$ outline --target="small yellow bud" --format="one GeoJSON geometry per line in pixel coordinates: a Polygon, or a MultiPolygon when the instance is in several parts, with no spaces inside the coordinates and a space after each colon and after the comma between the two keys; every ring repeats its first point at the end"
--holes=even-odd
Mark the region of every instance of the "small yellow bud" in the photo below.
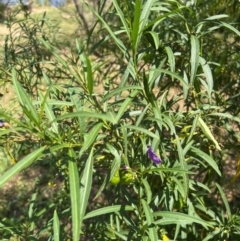
{"type": "Polygon", "coordinates": [[[131,172],[125,171],[126,172],[122,172],[121,175],[121,183],[128,185],[129,184],[133,183],[135,179],[135,174],[131,172]]]}
{"type": "Polygon", "coordinates": [[[113,185],[118,185],[120,181],[120,179],[119,170],[117,170],[112,178],[111,177],[110,183],[113,185]]]}
{"type": "Polygon", "coordinates": [[[169,241],[170,240],[166,234],[163,234],[162,236],[162,240],[165,241],[169,241]]]}

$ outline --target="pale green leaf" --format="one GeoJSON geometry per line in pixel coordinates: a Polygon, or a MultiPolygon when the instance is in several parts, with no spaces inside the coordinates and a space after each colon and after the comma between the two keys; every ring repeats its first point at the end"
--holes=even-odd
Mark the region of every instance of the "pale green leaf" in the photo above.
{"type": "Polygon", "coordinates": [[[222,150],[221,149],[217,141],[214,137],[207,125],[200,116],[198,119],[198,124],[201,129],[208,139],[212,140],[218,150],[222,150]]]}
{"type": "Polygon", "coordinates": [[[53,231],[54,241],[60,241],[60,225],[58,215],[56,210],[54,211],[53,224],[53,231]]]}
{"type": "Polygon", "coordinates": [[[134,208],[132,206],[126,205],[113,205],[115,206],[110,206],[102,208],[92,211],[85,215],[84,219],[88,219],[94,217],[107,214],[112,213],[124,211],[134,211],[134,208]]]}
{"type": "Polygon", "coordinates": [[[24,169],[31,165],[34,161],[35,159],[40,158],[43,152],[46,148],[47,147],[42,147],[34,151],[28,155],[23,158],[23,159],[19,161],[14,165],[0,177],[0,187],[2,187],[6,182],[17,174],[24,169]]]}
{"type": "Polygon", "coordinates": [[[78,169],[76,161],[76,157],[73,149],[69,147],[68,156],[69,154],[68,167],[69,182],[70,190],[71,207],[72,221],[72,240],[75,241],[79,241],[80,235],[81,224],[80,215],[80,210],[81,204],[80,193],[79,176],[78,169]]]}
{"type": "Polygon", "coordinates": [[[86,163],[81,180],[80,189],[80,196],[81,200],[80,205],[80,222],[82,223],[86,210],[87,206],[89,202],[90,193],[92,185],[93,166],[93,147],[90,152],[87,160],[86,163]]]}

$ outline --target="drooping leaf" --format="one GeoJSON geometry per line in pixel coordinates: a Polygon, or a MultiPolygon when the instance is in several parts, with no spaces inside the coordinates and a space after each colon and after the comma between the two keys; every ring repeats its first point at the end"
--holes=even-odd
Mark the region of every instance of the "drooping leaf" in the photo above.
{"type": "Polygon", "coordinates": [[[24,169],[30,166],[36,159],[40,158],[42,154],[46,148],[47,147],[42,147],[38,149],[29,154],[22,159],[13,166],[0,177],[0,187],[4,185],[7,181],[14,177],[14,176],[24,169]]]}

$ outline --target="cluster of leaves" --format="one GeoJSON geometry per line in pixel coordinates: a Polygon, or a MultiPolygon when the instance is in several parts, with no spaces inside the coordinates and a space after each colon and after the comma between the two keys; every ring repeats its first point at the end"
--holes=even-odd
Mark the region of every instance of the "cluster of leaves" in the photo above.
{"type": "Polygon", "coordinates": [[[9,82],[11,82],[11,71],[14,66],[20,76],[22,86],[29,92],[33,94],[42,82],[43,72],[49,76],[49,78],[54,78],[57,82],[60,79],[70,78],[60,67],[55,61],[55,63],[51,62],[52,52],[43,45],[39,38],[41,38],[57,47],[61,47],[62,42],[57,39],[59,28],[58,23],[51,20],[46,16],[46,12],[41,16],[32,16],[28,9],[20,8],[13,12],[6,23],[8,29],[10,33],[5,40],[4,46],[3,50],[4,54],[2,58],[1,75],[1,84],[4,85],[9,82]]]}
{"type": "MultiPolygon", "coordinates": [[[[27,73],[20,54],[17,59],[11,58],[12,63],[8,70],[20,107],[21,118],[16,118],[1,109],[1,114],[12,127],[1,132],[1,138],[7,139],[11,138],[18,149],[31,150],[29,154],[19,160],[17,154],[12,156],[16,163],[0,177],[0,186],[4,185],[9,179],[36,162],[45,165],[52,174],[52,181],[61,180],[62,192],[43,206],[39,204],[37,191],[33,193],[25,219],[21,220],[2,218],[0,229],[5,238],[16,236],[21,240],[65,240],[69,238],[73,240],[170,240],[216,240],[237,239],[240,235],[240,215],[237,210],[231,210],[218,178],[222,176],[223,155],[232,148],[237,150],[239,137],[234,131],[240,122],[236,101],[239,95],[229,96],[229,90],[237,86],[236,73],[228,73],[228,80],[215,84],[222,72],[218,68],[240,63],[240,58],[236,53],[228,63],[224,58],[220,64],[216,55],[220,56],[225,51],[229,54],[230,49],[209,53],[209,49],[213,48],[217,34],[227,34],[237,43],[240,33],[236,26],[221,19],[228,19],[224,11],[226,7],[223,1],[211,8],[209,1],[190,1],[185,4],[178,1],[156,1],[152,0],[120,1],[114,0],[108,11],[104,16],[88,6],[98,19],[89,35],[94,33],[95,25],[107,35],[93,46],[76,42],[77,54],[69,58],[62,55],[58,48],[41,36],[33,34],[39,44],[51,52],[51,70],[40,67],[41,75],[35,76],[45,88],[43,92],[30,87],[34,71],[29,68],[27,73]],[[115,59],[116,69],[114,74],[108,67],[100,77],[104,87],[100,94],[94,87],[94,79],[111,58],[115,59]],[[107,48],[106,42],[112,47],[104,52],[102,61],[92,60],[87,51],[91,53],[98,49],[107,48]],[[148,144],[157,153],[152,155],[161,157],[162,163],[156,164],[146,155],[148,144]],[[58,70],[71,78],[58,83],[57,76],[51,74],[50,70],[57,74],[58,70]],[[220,6],[222,13],[206,11],[220,6]],[[221,197],[222,205],[212,199],[217,196],[221,197]],[[223,130],[225,137],[221,138],[218,130],[223,130]],[[109,15],[113,16],[110,22],[109,15]]],[[[35,63],[46,64],[46,60],[38,58],[35,63]]],[[[30,48],[35,47],[34,42],[29,42],[30,48]]],[[[15,41],[11,45],[14,51],[15,41]]]]}

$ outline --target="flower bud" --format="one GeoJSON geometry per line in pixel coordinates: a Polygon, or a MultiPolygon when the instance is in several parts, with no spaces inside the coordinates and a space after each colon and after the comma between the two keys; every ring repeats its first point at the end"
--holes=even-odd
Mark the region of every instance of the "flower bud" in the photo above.
{"type": "Polygon", "coordinates": [[[110,183],[113,185],[118,185],[120,181],[120,179],[119,170],[117,170],[112,178],[111,177],[110,183]]]}
{"type": "Polygon", "coordinates": [[[126,185],[130,184],[134,182],[136,177],[136,174],[130,171],[122,171],[121,174],[121,182],[122,184],[126,184],[126,185]]]}

